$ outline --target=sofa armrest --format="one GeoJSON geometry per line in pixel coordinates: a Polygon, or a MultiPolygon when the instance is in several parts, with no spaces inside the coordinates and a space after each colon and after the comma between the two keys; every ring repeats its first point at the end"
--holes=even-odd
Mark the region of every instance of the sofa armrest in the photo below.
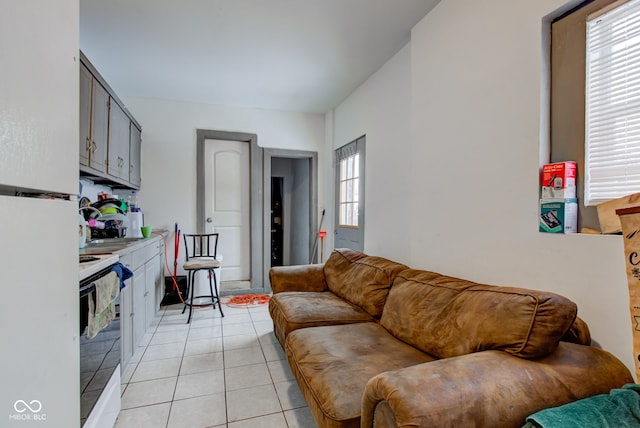
{"type": "Polygon", "coordinates": [[[608,393],[612,389],[634,381],[628,369],[612,355],[600,349],[571,343],[560,343],[556,351],[547,357],[531,360],[515,357],[500,351],[485,351],[447,359],[443,359],[381,374],[370,379],[363,394],[361,427],[447,427],[482,426],[521,427],[529,415],[545,408],[554,407],[594,395],[608,393]]]}
{"type": "Polygon", "coordinates": [[[312,291],[319,292],[328,290],[324,275],[323,264],[311,264],[306,265],[274,267],[270,269],[269,276],[272,292],[275,294],[280,292],[297,291],[312,291]]]}

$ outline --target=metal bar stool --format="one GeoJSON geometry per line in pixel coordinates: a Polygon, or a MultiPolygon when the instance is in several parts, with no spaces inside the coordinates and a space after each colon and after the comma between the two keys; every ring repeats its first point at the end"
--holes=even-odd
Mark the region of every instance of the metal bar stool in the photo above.
{"type": "Polygon", "coordinates": [[[218,294],[215,269],[220,267],[220,263],[216,258],[217,254],[218,234],[183,234],[185,246],[185,261],[182,268],[188,273],[187,278],[187,296],[182,313],[189,307],[189,314],[187,323],[190,323],[193,307],[200,307],[213,306],[214,311],[218,305],[221,316],[224,317],[224,315],[218,294]],[[208,272],[209,287],[211,294],[195,296],[195,281],[197,272],[204,270],[208,272]],[[194,299],[207,298],[208,300],[204,302],[193,303],[194,299]]]}

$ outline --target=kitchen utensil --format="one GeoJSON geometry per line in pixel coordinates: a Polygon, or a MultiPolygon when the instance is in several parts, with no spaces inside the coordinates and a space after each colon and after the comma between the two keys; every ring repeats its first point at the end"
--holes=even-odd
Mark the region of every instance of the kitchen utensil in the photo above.
{"type": "Polygon", "coordinates": [[[151,226],[143,226],[139,229],[141,229],[142,236],[145,238],[149,238],[151,236],[152,228],[151,226]]]}
{"type": "Polygon", "coordinates": [[[101,210],[100,211],[102,215],[117,214],[119,210],[117,208],[113,207],[109,207],[101,210]]]}
{"type": "Polygon", "coordinates": [[[105,227],[104,229],[92,229],[91,234],[92,232],[92,238],[95,239],[120,238],[126,237],[127,227],[108,227],[110,228],[105,227]]]}
{"type": "Polygon", "coordinates": [[[85,245],[87,236],[87,229],[86,222],[84,216],[80,211],[78,214],[78,248],[82,249],[85,245]]]}
{"type": "Polygon", "coordinates": [[[100,200],[92,204],[92,206],[100,210],[111,207],[116,208],[121,212],[125,212],[126,208],[126,203],[120,199],[112,198],[108,198],[106,199],[100,200]]]}

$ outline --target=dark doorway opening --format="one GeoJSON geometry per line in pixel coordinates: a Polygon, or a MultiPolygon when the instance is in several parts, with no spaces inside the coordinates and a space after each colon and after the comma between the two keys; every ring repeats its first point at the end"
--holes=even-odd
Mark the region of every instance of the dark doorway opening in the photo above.
{"type": "Polygon", "coordinates": [[[318,193],[317,186],[318,165],[316,152],[278,149],[264,149],[264,181],[264,224],[264,263],[266,268],[264,274],[264,285],[269,284],[268,270],[272,266],[287,266],[308,264],[312,258],[314,237],[318,226],[318,193]]]}
{"type": "Polygon", "coordinates": [[[283,213],[283,190],[284,178],[280,177],[272,177],[271,180],[271,260],[271,266],[283,266],[284,244],[283,213]]]}

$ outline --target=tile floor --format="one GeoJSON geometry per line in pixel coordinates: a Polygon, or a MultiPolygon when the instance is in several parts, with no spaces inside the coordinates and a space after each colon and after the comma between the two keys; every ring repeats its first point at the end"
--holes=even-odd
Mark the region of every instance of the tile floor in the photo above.
{"type": "Polygon", "coordinates": [[[182,304],[162,308],[155,324],[144,337],[143,346],[138,348],[131,363],[123,368],[122,391],[122,408],[115,428],[177,427],[192,428],[218,427],[235,428],[312,428],[316,426],[290,370],[283,351],[273,333],[273,327],[266,305],[247,308],[240,308],[223,305],[225,317],[221,317],[219,311],[206,308],[195,310],[190,324],[186,324],[187,314],[181,314],[182,304]]]}

